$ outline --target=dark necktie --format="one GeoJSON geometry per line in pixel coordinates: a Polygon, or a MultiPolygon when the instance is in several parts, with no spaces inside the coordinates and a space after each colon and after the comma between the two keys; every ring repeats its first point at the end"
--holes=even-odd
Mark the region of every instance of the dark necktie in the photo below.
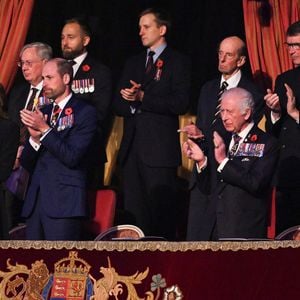
{"type": "Polygon", "coordinates": [[[221,101],[221,97],[224,92],[228,86],[228,83],[225,81],[224,81],[221,86],[218,93],[218,98],[217,105],[215,111],[214,118],[212,123],[213,125],[216,121],[220,113],[221,101]]]}
{"type": "Polygon", "coordinates": [[[34,100],[36,97],[38,90],[37,88],[31,88],[32,92],[29,100],[27,106],[27,110],[28,110],[32,111],[34,107],[34,100]]]}
{"type": "Polygon", "coordinates": [[[76,64],[76,61],[72,60],[68,60],[68,61],[70,64],[72,66],[76,64]]]}
{"type": "MultiPolygon", "coordinates": [[[[29,134],[26,126],[22,123],[21,122],[20,131],[20,145],[24,145],[25,143],[25,142],[29,136],[29,134]]],[[[34,100],[36,97],[38,90],[37,88],[31,88],[31,95],[28,102],[26,109],[32,111],[34,108],[34,100]]]]}
{"type": "Polygon", "coordinates": [[[228,156],[230,158],[232,158],[235,154],[237,150],[239,145],[239,140],[240,142],[241,138],[238,134],[233,134],[232,138],[233,138],[234,143],[230,150],[229,149],[228,156]]]}
{"type": "Polygon", "coordinates": [[[146,71],[145,69],[146,74],[149,74],[151,71],[154,65],[153,57],[155,53],[154,51],[149,51],[146,65],[146,71]]]}
{"type": "Polygon", "coordinates": [[[55,104],[52,112],[50,124],[53,128],[54,127],[57,121],[59,114],[61,111],[60,107],[58,106],[60,105],[55,104]]]}

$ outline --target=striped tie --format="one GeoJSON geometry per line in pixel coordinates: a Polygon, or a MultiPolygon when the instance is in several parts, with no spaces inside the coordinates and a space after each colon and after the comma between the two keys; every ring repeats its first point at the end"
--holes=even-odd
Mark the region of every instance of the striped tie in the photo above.
{"type": "Polygon", "coordinates": [[[218,98],[217,105],[215,111],[214,118],[212,124],[213,125],[216,121],[220,113],[221,101],[222,95],[228,86],[228,83],[225,81],[224,81],[221,86],[218,93],[218,98]]]}

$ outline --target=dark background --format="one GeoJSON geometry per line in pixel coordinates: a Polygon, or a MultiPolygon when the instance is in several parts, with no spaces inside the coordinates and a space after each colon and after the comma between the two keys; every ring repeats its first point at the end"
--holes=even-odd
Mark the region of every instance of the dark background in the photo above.
{"type": "MultiPolygon", "coordinates": [[[[143,9],[154,6],[159,6],[168,10],[171,14],[173,26],[168,41],[170,45],[189,56],[192,63],[192,81],[191,112],[195,113],[196,105],[201,84],[217,75],[217,57],[216,53],[219,42],[225,37],[231,35],[237,35],[244,39],[244,29],[242,0],[162,0],[158,1],[148,0],[36,0],[26,42],[40,41],[45,42],[52,46],[54,50],[54,56],[60,56],[60,34],[65,20],[76,16],[87,17],[94,35],[88,50],[97,58],[110,67],[113,73],[114,83],[116,84],[125,61],[130,56],[142,50],[138,32],[138,15],[143,9]]],[[[249,73],[250,68],[248,64],[245,69],[249,73]]]]}

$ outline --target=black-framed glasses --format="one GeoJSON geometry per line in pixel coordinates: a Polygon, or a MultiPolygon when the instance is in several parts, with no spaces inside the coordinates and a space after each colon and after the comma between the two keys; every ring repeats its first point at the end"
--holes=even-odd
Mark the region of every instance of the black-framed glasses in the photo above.
{"type": "Polygon", "coordinates": [[[20,67],[20,68],[27,65],[28,67],[32,67],[34,63],[40,62],[42,60],[34,61],[27,60],[25,61],[21,61],[17,62],[18,67],[20,67]]]}
{"type": "Polygon", "coordinates": [[[300,48],[300,43],[287,43],[286,41],[285,45],[287,49],[299,50],[300,48]]]}

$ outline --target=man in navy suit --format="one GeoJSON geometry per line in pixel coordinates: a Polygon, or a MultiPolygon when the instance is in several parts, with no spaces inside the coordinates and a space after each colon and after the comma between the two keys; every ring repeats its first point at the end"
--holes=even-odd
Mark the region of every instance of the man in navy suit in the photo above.
{"type": "Polygon", "coordinates": [[[30,137],[25,146],[21,158],[21,165],[31,173],[31,181],[26,195],[22,214],[26,219],[26,231],[27,239],[66,240],[79,240],[80,236],[82,218],[87,216],[86,189],[86,173],[87,169],[86,156],[96,131],[97,119],[95,108],[77,99],[71,92],[71,84],[73,71],[71,65],[64,59],[55,58],[47,62],[43,69],[43,88],[46,96],[55,102],[50,104],[41,110],[37,109],[33,111],[23,109],[20,114],[22,122],[26,125],[30,133],[30,137]]]}
{"type": "Polygon", "coordinates": [[[300,224],[300,153],[300,132],[299,117],[300,107],[300,87],[299,83],[300,73],[300,20],[289,26],[286,35],[286,46],[295,68],[287,71],[279,75],[276,79],[274,92],[268,89],[265,98],[269,111],[267,115],[267,130],[279,139],[281,147],[276,179],[276,230],[278,234],[290,227],[295,226],[300,224]],[[293,92],[294,101],[288,105],[288,91],[290,87],[293,92]]]}
{"type": "Polygon", "coordinates": [[[91,41],[92,36],[90,28],[85,20],[78,18],[74,18],[66,21],[61,34],[61,46],[63,57],[72,61],[74,78],[72,84],[73,93],[79,98],[94,106],[97,110],[97,133],[95,136],[89,157],[90,159],[90,165],[88,173],[88,184],[90,189],[98,189],[103,186],[104,172],[104,166],[106,159],[105,147],[111,124],[111,114],[110,110],[111,100],[111,91],[112,87],[110,70],[104,65],[96,60],[88,53],[87,48],[91,41]]]}
{"type": "Polygon", "coordinates": [[[208,197],[207,209],[198,221],[199,223],[203,222],[212,239],[229,238],[267,238],[267,232],[269,204],[269,198],[272,176],[275,170],[279,150],[276,139],[265,133],[256,126],[252,118],[254,107],[254,102],[251,94],[243,88],[233,88],[223,93],[221,100],[220,114],[225,130],[232,135],[228,150],[223,139],[217,131],[213,131],[214,158],[216,165],[212,162],[212,158],[206,155],[196,143],[189,139],[183,145],[183,151],[188,157],[196,162],[198,188],[208,197]],[[216,167],[217,179],[215,179],[209,167],[211,163],[216,167]]]}
{"type": "MultiPolygon", "coordinates": [[[[231,138],[231,134],[227,132],[217,112],[218,101],[223,90],[220,88],[225,85],[225,90],[236,87],[241,87],[249,91],[253,96],[255,107],[253,114],[254,121],[257,123],[262,117],[264,106],[263,95],[254,83],[247,78],[242,72],[242,68],[246,61],[246,45],[238,36],[231,36],[222,40],[218,49],[218,69],[221,74],[219,77],[209,81],[204,84],[201,90],[198,102],[198,107],[196,125],[192,124],[184,127],[181,131],[186,132],[188,137],[196,140],[208,156],[210,161],[211,175],[216,183],[217,176],[216,169],[216,163],[214,159],[214,149],[212,141],[213,131],[216,130],[222,137],[225,143],[228,147],[231,138]]],[[[203,223],[198,221],[205,212],[209,203],[209,198],[199,190],[197,183],[197,175],[195,167],[190,181],[190,202],[188,222],[187,235],[187,240],[208,240],[211,238],[208,231],[203,227],[203,223]]]]}
{"type": "Polygon", "coordinates": [[[141,42],[148,50],[129,59],[126,64],[117,90],[117,94],[114,100],[114,107],[117,114],[124,117],[124,131],[119,153],[119,160],[123,173],[124,203],[125,209],[131,213],[135,219],[135,224],[140,227],[147,235],[156,235],[171,239],[175,239],[176,183],[176,174],[177,168],[181,163],[181,154],[178,133],[177,135],[178,117],[186,112],[189,104],[189,90],[190,82],[189,63],[185,56],[167,46],[165,37],[170,24],[169,18],[165,12],[153,9],[147,9],[141,13],[139,22],[141,42]]]}

